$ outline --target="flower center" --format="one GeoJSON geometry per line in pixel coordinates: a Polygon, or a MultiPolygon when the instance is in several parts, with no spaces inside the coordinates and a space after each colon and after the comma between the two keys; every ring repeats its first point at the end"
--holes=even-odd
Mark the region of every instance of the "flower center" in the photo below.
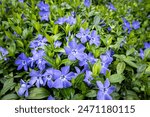
{"type": "Polygon", "coordinates": [[[48,75],[47,78],[49,80],[53,79],[52,78],[52,75],[48,75]]]}
{"type": "Polygon", "coordinates": [[[25,65],[26,65],[26,61],[24,60],[22,60],[22,64],[25,65]]]}
{"type": "Polygon", "coordinates": [[[77,54],[77,50],[75,49],[73,49],[72,52],[73,55],[76,55],[77,54]]]}
{"type": "Polygon", "coordinates": [[[65,79],[67,78],[63,75],[61,75],[60,79],[64,80],[65,79]]]}

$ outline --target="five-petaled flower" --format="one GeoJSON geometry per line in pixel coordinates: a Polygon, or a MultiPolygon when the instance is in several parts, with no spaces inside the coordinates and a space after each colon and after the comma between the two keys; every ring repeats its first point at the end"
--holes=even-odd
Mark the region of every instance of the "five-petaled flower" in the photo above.
{"type": "Polygon", "coordinates": [[[26,72],[28,69],[28,62],[29,60],[24,53],[21,53],[18,57],[16,61],[15,62],[16,66],[17,64],[18,66],[17,70],[21,70],[23,67],[26,72]]]}
{"type": "Polygon", "coordinates": [[[98,81],[96,82],[99,89],[97,96],[97,99],[100,100],[112,100],[112,97],[109,95],[114,91],[115,91],[116,88],[114,86],[110,86],[110,83],[108,79],[106,79],[106,80],[103,85],[101,81],[98,81]]]}
{"type": "Polygon", "coordinates": [[[73,72],[69,72],[70,70],[70,66],[64,66],[66,67],[62,67],[61,70],[62,71],[57,71],[54,75],[55,80],[53,86],[55,88],[67,88],[73,85],[71,83],[70,81],[74,76],[75,78],[75,74],[73,72]]]}
{"type": "Polygon", "coordinates": [[[88,37],[90,45],[94,44],[98,47],[100,44],[100,36],[97,35],[95,30],[94,29],[88,37]]]}
{"type": "Polygon", "coordinates": [[[29,93],[28,94],[28,89],[32,86],[28,83],[27,83],[21,79],[20,83],[21,85],[21,86],[18,91],[18,95],[21,96],[23,96],[28,97],[29,93]]]}
{"type": "Polygon", "coordinates": [[[82,61],[84,59],[85,55],[84,51],[85,49],[85,48],[82,44],[78,44],[74,41],[70,41],[72,42],[69,42],[69,47],[65,47],[65,51],[68,56],[69,60],[72,60],[73,61],[77,59],[82,61]]]}

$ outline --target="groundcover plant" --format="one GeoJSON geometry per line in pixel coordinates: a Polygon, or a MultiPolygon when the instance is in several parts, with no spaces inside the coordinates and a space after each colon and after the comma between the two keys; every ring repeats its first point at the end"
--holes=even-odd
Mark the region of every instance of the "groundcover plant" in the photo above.
{"type": "Polygon", "coordinates": [[[0,99],[4,100],[8,99],[21,100],[27,99],[58,100],[138,100],[146,100],[150,99],[150,0],[44,0],[0,0],[0,99]]]}

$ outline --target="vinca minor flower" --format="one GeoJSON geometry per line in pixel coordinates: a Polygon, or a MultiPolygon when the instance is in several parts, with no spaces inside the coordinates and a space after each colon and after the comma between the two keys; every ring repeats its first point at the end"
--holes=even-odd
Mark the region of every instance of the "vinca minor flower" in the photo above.
{"type": "Polygon", "coordinates": [[[111,10],[116,11],[116,9],[112,3],[109,3],[108,8],[111,10]]]}
{"type": "Polygon", "coordinates": [[[16,61],[15,62],[16,66],[17,64],[18,66],[17,70],[21,70],[23,67],[26,72],[28,69],[28,62],[29,60],[24,53],[21,53],[18,57],[16,61]]]}
{"type": "Polygon", "coordinates": [[[73,72],[69,72],[70,70],[70,66],[64,66],[66,67],[62,67],[60,72],[59,70],[56,74],[55,72],[54,78],[55,76],[55,80],[53,86],[55,88],[67,88],[71,86],[72,85],[70,81],[75,75],[73,72]]]}
{"type": "Polygon", "coordinates": [[[91,3],[90,0],[84,0],[84,4],[86,7],[90,7],[91,3]]]}
{"type": "Polygon", "coordinates": [[[0,45],[0,60],[5,59],[3,60],[7,60],[6,56],[8,53],[8,52],[4,47],[3,49],[0,45]]]}
{"type": "Polygon", "coordinates": [[[84,82],[88,84],[86,85],[90,85],[91,84],[91,80],[93,80],[92,73],[91,71],[87,70],[85,75],[84,82]]]}
{"type": "Polygon", "coordinates": [[[68,59],[71,60],[76,60],[77,59],[82,61],[84,59],[85,53],[84,52],[85,48],[82,44],[78,44],[74,41],[70,41],[72,42],[69,42],[69,47],[65,47],[65,51],[68,56],[68,59]]]}
{"type": "Polygon", "coordinates": [[[18,90],[18,94],[19,96],[23,96],[28,97],[29,93],[28,94],[28,89],[32,86],[30,84],[25,82],[21,79],[20,83],[21,85],[20,89],[18,90]]]}
{"type": "Polygon", "coordinates": [[[139,28],[140,28],[140,23],[138,21],[134,21],[133,20],[132,25],[135,30],[139,28]]]}
{"type": "Polygon", "coordinates": [[[90,36],[88,36],[90,45],[94,44],[98,47],[100,44],[100,36],[97,35],[95,30],[92,31],[90,36]]]}
{"type": "Polygon", "coordinates": [[[112,97],[110,95],[114,90],[115,92],[115,87],[114,86],[110,86],[110,83],[108,79],[106,79],[103,85],[101,81],[98,81],[96,82],[99,89],[97,96],[97,99],[100,100],[112,100],[112,97]]]}

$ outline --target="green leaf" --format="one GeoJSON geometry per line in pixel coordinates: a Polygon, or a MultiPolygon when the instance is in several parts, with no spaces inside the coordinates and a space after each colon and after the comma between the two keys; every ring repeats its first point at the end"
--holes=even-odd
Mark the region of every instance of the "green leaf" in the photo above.
{"type": "Polygon", "coordinates": [[[125,78],[123,75],[119,74],[114,74],[110,76],[109,79],[111,83],[121,83],[125,78]]]}
{"type": "Polygon", "coordinates": [[[150,66],[148,66],[145,71],[145,75],[146,74],[150,75],[150,66]]]}
{"type": "Polygon", "coordinates": [[[95,90],[90,90],[86,95],[86,97],[90,97],[91,98],[92,97],[96,97],[97,93],[95,90]]]}
{"type": "Polygon", "coordinates": [[[100,72],[101,68],[101,63],[99,59],[94,65],[93,64],[92,71],[94,76],[98,76],[100,72]]]}
{"type": "Polygon", "coordinates": [[[74,85],[76,89],[77,88],[80,87],[84,79],[84,74],[82,74],[84,73],[80,74],[76,77],[74,83],[75,81],[74,85]]]}
{"type": "Polygon", "coordinates": [[[84,95],[80,94],[77,94],[73,96],[72,100],[83,100],[84,99],[84,95]]]}
{"type": "Polygon", "coordinates": [[[44,56],[44,58],[47,62],[51,63],[49,64],[51,65],[55,68],[56,68],[56,64],[54,59],[47,56],[44,56]]]}
{"type": "Polygon", "coordinates": [[[4,96],[0,99],[3,100],[15,100],[19,98],[16,94],[8,94],[4,96]]]}
{"type": "Polygon", "coordinates": [[[132,48],[126,51],[126,56],[130,55],[135,52],[135,48],[132,48]]]}
{"type": "Polygon", "coordinates": [[[13,78],[9,78],[11,79],[7,79],[4,83],[3,87],[0,93],[0,95],[4,95],[5,93],[11,89],[13,89],[15,87],[16,83],[13,82],[13,78]]]}
{"type": "Polygon", "coordinates": [[[138,68],[138,65],[130,60],[126,58],[126,59],[123,60],[129,65],[135,68],[138,68]]]}
{"type": "Polygon", "coordinates": [[[123,62],[119,62],[121,63],[118,63],[117,68],[117,74],[122,74],[126,66],[127,65],[123,62]]]}
{"type": "Polygon", "coordinates": [[[51,94],[50,93],[47,89],[43,88],[33,88],[29,91],[29,95],[27,99],[42,99],[47,97],[51,94]]]}
{"type": "Polygon", "coordinates": [[[100,21],[100,17],[99,16],[95,16],[94,19],[94,24],[97,25],[98,25],[100,21]]]}
{"type": "Polygon", "coordinates": [[[64,98],[65,99],[70,99],[74,96],[75,90],[72,88],[63,88],[65,89],[61,89],[60,91],[64,98]]]}
{"type": "Polygon", "coordinates": [[[150,58],[150,48],[149,48],[145,50],[144,51],[144,59],[150,58]]]}

